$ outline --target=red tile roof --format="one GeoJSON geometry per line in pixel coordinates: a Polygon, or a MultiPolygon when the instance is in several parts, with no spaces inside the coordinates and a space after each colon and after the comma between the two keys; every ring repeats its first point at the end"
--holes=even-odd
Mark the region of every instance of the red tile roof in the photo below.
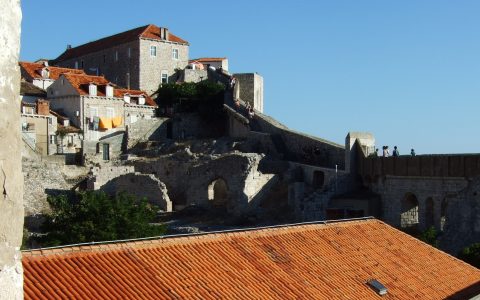
{"type": "MultiPolygon", "coordinates": [[[[86,54],[96,52],[116,46],[137,40],[140,38],[146,38],[158,40],[161,40],[160,33],[160,27],[150,24],[120,33],[94,41],[69,49],[68,49],[57,58],[56,57],[55,62],[58,62],[85,55],[86,54]]],[[[169,32],[168,41],[188,45],[188,42],[169,32]]]]}
{"type": "Polygon", "coordinates": [[[211,62],[213,61],[220,62],[228,58],[224,57],[222,58],[214,57],[210,58],[206,57],[204,58],[191,59],[190,58],[189,63],[196,62],[211,62]]]}
{"type": "Polygon", "coordinates": [[[45,299],[64,298],[87,299],[446,299],[465,299],[480,293],[480,270],[403,233],[378,220],[366,220],[321,224],[310,224],[240,231],[95,245],[77,246],[23,252],[24,282],[25,299],[45,299]],[[376,279],[388,289],[388,294],[381,297],[365,283],[371,279],[376,279]]]}
{"type": "MultiPolygon", "coordinates": [[[[106,96],[105,91],[106,93],[105,87],[109,84],[113,85],[107,79],[102,76],[98,76],[82,74],[65,74],[65,78],[70,82],[80,95],[89,95],[89,84],[93,83],[97,85],[97,96],[106,96]]],[[[140,90],[136,90],[119,88],[114,85],[114,97],[122,98],[126,94],[133,96],[139,96],[144,95],[146,105],[157,106],[153,99],[145,92],[140,90]]]]}
{"type": "Polygon", "coordinates": [[[22,69],[22,74],[31,78],[25,78],[28,80],[32,80],[36,78],[42,78],[41,73],[42,69],[47,68],[49,71],[49,78],[54,80],[58,79],[60,75],[66,73],[81,74],[85,74],[84,70],[66,68],[50,66],[45,67],[42,63],[19,62],[19,64],[22,69]]]}

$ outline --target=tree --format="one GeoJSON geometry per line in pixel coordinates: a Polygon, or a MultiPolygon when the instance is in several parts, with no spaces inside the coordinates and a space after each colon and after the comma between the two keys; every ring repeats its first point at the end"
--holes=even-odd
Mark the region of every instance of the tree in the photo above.
{"type": "Polygon", "coordinates": [[[419,239],[430,245],[434,247],[438,247],[438,235],[436,230],[435,227],[431,226],[431,227],[427,229],[423,232],[420,234],[419,239]]]}
{"type": "Polygon", "coordinates": [[[123,193],[111,198],[103,192],[90,192],[76,194],[75,199],[71,200],[65,195],[54,196],[47,198],[52,210],[52,214],[48,216],[43,226],[44,231],[48,234],[41,239],[42,246],[52,246],[90,242],[156,236],[164,234],[166,230],[166,226],[150,224],[156,216],[156,207],[147,203],[146,199],[137,199],[132,196],[123,193]]]}
{"type": "Polygon", "coordinates": [[[458,257],[462,260],[478,268],[480,268],[480,243],[476,243],[464,248],[460,253],[458,257]]]}

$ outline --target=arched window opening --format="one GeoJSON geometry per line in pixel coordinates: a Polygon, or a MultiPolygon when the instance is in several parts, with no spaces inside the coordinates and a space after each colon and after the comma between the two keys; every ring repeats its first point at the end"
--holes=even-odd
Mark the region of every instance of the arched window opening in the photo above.
{"type": "Polygon", "coordinates": [[[434,202],[432,198],[430,197],[426,199],[425,216],[425,225],[427,229],[435,225],[434,222],[434,202]]]}
{"type": "Polygon", "coordinates": [[[418,216],[418,209],[419,211],[418,201],[415,195],[411,193],[407,193],[402,201],[401,206],[401,228],[409,228],[416,229],[418,225],[419,221],[418,216]]]}
{"type": "Polygon", "coordinates": [[[228,187],[225,181],[221,178],[220,178],[211,182],[208,187],[208,198],[210,202],[214,205],[223,206],[221,205],[226,205],[228,198],[228,187]]]}
{"type": "Polygon", "coordinates": [[[444,229],[445,224],[446,220],[447,202],[446,198],[445,200],[444,198],[441,203],[441,208],[440,225],[440,230],[443,231],[444,229]]]}

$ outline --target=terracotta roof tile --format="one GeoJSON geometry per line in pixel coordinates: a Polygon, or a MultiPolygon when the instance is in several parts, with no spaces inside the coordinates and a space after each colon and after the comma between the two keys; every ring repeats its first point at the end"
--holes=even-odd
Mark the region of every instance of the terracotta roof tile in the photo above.
{"type": "Polygon", "coordinates": [[[214,57],[208,58],[210,57],[205,57],[203,58],[191,59],[190,58],[189,63],[198,62],[202,62],[200,63],[206,62],[210,62],[215,61],[220,62],[228,58],[224,57],[214,57]]]}
{"type": "Polygon", "coordinates": [[[72,85],[80,95],[89,95],[89,84],[93,83],[97,85],[97,96],[106,96],[106,85],[114,85],[114,97],[122,98],[126,94],[133,96],[145,95],[145,105],[156,106],[156,104],[152,98],[145,92],[140,90],[136,90],[119,88],[108,81],[105,77],[101,76],[97,76],[84,74],[64,74],[65,77],[72,85]]]}
{"type": "Polygon", "coordinates": [[[49,79],[55,80],[59,78],[60,75],[66,73],[81,74],[85,74],[84,70],[66,68],[50,66],[45,67],[42,63],[20,62],[18,62],[23,72],[21,73],[31,78],[26,78],[27,80],[31,80],[37,78],[42,78],[41,73],[42,69],[47,68],[49,71],[49,79]]]}
{"type": "MultiPolygon", "coordinates": [[[[160,27],[152,24],[149,24],[120,33],[97,40],[72,48],[68,49],[53,61],[58,62],[85,55],[85,54],[97,52],[115,46],[123,44],[143,38],[161,40],[160,35],[160,27]]],[[[169,33],[168,41],[188,45],[188,42],[171,33],[169,33]]]]}
{"type": "Polygon", "coordinates": [[[114,243],[110,249],[100,245],[64,247],[62,252],[51,250],[31,250],[23,253],[25,299],[75,298],[80,299],[117,299],[121,298],[138,299],[446,299],[464,299],[480,293],[480,271],[391,227],[379,220],[367,220],[320,224],[299,225],[237,232],[230,232],[114,243]],[[388,288],[388,294],[383,297],[376,294],[366,283],[370,279],[376,279],[388,288]]]}

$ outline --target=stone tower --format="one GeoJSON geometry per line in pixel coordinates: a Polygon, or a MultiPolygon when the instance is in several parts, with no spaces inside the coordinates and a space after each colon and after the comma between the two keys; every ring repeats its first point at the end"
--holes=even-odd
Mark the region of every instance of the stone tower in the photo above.
{"type": "Polygon", "coordinates": [[[20,100],[19,96],[20,86],[20,72],[18,64],[20,45],[20,35],[21,9],[19,0],[0,0],[0,18],[2,25],[0,29],[0,112],[2,116],[0,120],[0,135],[2,143],[0,147],[0,269],[0,299],[10,300],[15,299],[23,299],[23,277],[20,248],[22,240],[23,226],[23,179],[21,161],[20,110],[20,100]]]}

